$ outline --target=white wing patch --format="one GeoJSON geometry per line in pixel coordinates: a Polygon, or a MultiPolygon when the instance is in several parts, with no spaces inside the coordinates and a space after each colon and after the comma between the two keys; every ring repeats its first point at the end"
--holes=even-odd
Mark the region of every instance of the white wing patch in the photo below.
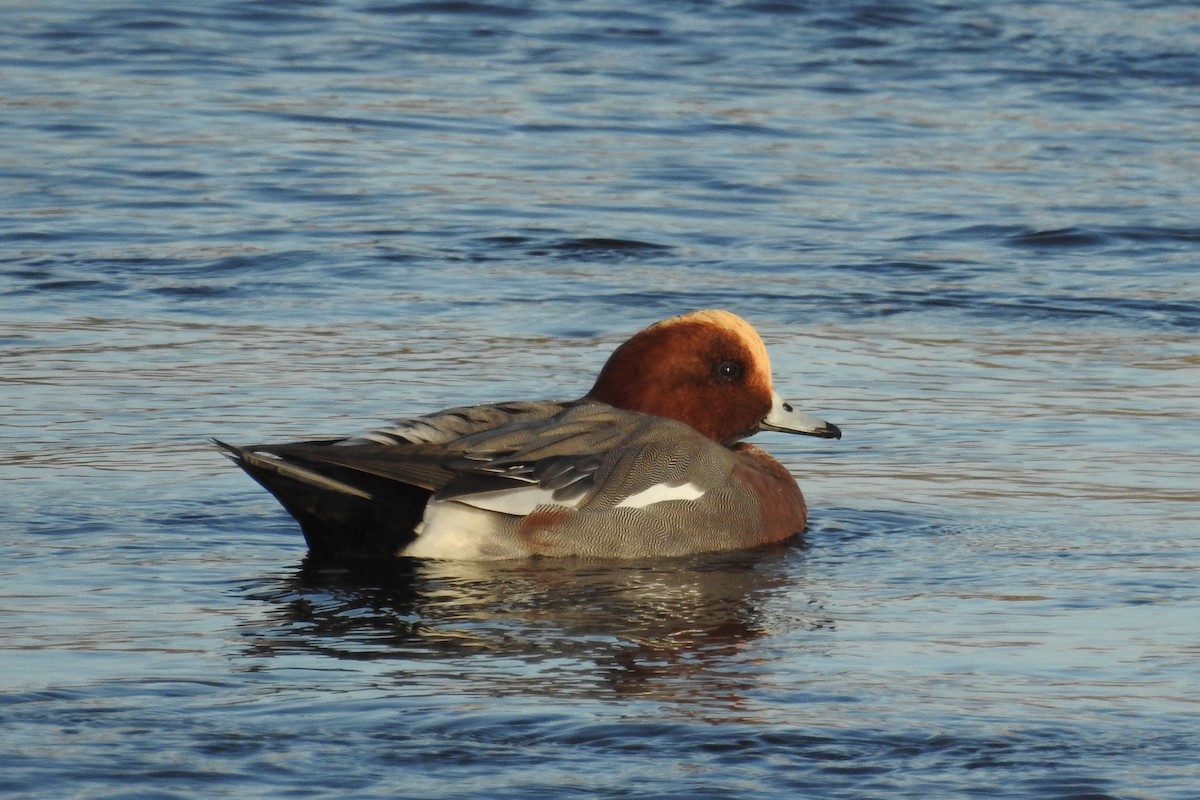
{"type": "Polygon", "coordinates": [[[690,482],[680,485],[657,484],[626,498],[617,504],[616,508],[643,508],[657,503],[678,500],[694,500],[703,496],[705,492],[694,484],[690,482]]]}

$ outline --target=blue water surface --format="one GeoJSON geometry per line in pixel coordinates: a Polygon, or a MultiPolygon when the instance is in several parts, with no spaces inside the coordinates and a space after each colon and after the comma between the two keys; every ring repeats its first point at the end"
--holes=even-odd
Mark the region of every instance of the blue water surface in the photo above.
{"type": "Polygon", "coordinates": [[[0,3],[0,793],[6,797],[819,798],[1195,798],[1200,792],[1200,487],[1200,191],[1200,16],[1191,2],[541,2],[101,2],[0,3]],[[753,321],[768,343],[780,392],[846,431],[836,444],[765,434],[755,439],[797,474],[812,512],[805,539],[773,550],[652,562],[400,563],[364,573],[308,562],[296,523],[207,444],[210,436],[248,443],[357,432],[392,418],[470,402],[583,395],[612,347],[655,319],[702,307],[725,307],[753,321]]]}

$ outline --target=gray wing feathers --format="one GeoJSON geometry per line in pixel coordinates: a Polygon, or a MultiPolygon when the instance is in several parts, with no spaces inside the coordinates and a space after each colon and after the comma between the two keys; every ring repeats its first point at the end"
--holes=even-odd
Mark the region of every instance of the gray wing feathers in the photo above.
{"type": "Polygon", "coordinates": [[[454,409],[423,417],[350,440],[239,448],[241,458],[255,458],[277,471],[314,485],[345,486],[347,470],[427,489],[443,500],[534,486],[552,492],[554,501],[572,505],[598,499],[603,507],[617,504],[622,497],[656,483],[684,483],[689,475],[708,475],[715,481],[726,466],[713,460],[711,453],[725,448],[703,448],[708,442],[682,423],[620,410],[602,404],[534,402],[454,409]]]}
{"type": "Polygon", "coordinates": [[[346,440],[342,445],[354,445],[372,443],[387,445],[406,444],[446,444],[478,432],[485,432],[519,421],[543,421],[564,410],[566,403],[549,401],[514,401],[489,405],[453,408],[410,419],[396,420],[389,426],[346,440]]]}

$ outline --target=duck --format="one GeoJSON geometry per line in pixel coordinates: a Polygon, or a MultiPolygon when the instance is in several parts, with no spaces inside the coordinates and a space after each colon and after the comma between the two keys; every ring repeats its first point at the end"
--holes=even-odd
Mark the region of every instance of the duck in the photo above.
{"type": "Polygon", "coordinates": [[[592,388],[580,398],[566,401],[513,401],[453,408],[401,420],[356,436],[269,445],[239,446],[212,440],[231,460],[277,499],[300,525],[311,557],[343,559],[409,558],[472,561],[558,557],[625,559],[670,557],[760,547],[792,539],[807,528],[807,506],[797,481],[777,459],[743,440],[763,430],[840,440],[841,428],[795,408],[774,389],[768,352],[758,332],[743,318],[723,309],[694,311],[653,323],[621,344],[605,362],[592,388]]]}

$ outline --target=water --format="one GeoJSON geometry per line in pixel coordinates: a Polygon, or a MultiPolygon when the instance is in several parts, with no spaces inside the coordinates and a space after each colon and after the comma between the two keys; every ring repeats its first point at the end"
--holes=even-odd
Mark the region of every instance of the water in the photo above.
{"type": "Polygon", "coordinates": [[[832,797],[1194,798],[1200,790],[1198,423],[1200,17],[1190,2],[632,4],[466,3],[4,3],[0,54],[0,791],[9,797],[832,797]],[[306,565],[300,531],[270,498],[213,452],[207,436],[247,442],[360,431],[392,417],[473,401],[581,395],[611,347],[650,320],[713,305],[746,315],[767,338],[782,393],[845,429],[839,444],[759,436],[799,477],[813,513],[806,541],[766,552],[633,564],[399,565],[372,575],[306,565]]]}

